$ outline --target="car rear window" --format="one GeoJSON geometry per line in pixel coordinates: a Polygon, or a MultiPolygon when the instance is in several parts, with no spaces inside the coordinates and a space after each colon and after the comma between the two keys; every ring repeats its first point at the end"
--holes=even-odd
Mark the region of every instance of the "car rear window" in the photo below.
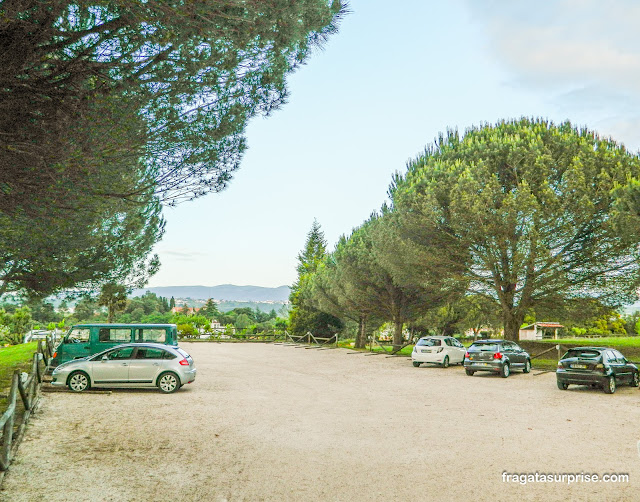
{"type": "Polygon", "coordinates": [[[439,339],[420,339],[417,344],[419,346],[440,346],[441,344],[441,340],[439,339]]]}
{"type": "Polygon", "coordinates": [[[136,355],[136,359],[162,359],[165,351],[161,349],[148,347],[139,347],[136,355]]]}
{"type": "Polygon", "coordinates": [[[182,356],[186,358],[190,357],[190,356],[187,352],[180,348],[176,348],[177,352],[181,354],[182,356]]]}
{"type": "Polygon", "coordinates": [[[166,342],[166,330],[163,328],[140,328],[136,330],[136,339],[139,341],[149,342],[162,343],[166,342]]]}
{"type": "Polygon", "coordinates": [[[480,344],[472,344],[469,349],[470,350],[483,351],[490,351],[494,352],[499,351],[499,345],[494,343],[484,343],[480,344]]]}
{"type": "Polygon", "coordinates": [[[122,343],[131,341],[131,329],[127,328],[100,328],[98,334],[99,342],[118,342],[122,343]]]}
{"type": "Polygon", "coordinates": [[[602,355],[600,351],[585,349],[570,349],[563,357],[563,359],[570,358],[591,359],[595,359],[602,355]]]}

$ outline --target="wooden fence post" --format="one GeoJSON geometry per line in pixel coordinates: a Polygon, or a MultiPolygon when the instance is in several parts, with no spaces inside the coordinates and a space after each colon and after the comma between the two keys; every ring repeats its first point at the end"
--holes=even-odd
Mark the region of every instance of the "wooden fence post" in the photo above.
{"type": "Polygon", "coordinates": [[[46,345],[49,357],[51,358],[53,355],[53,348],[52,343],[50,337],[47,337],[46,340],[46,345]]]}
{"type": "Polygon", "coordinates": [[[39,359],[38,361],[39,356],[37,352],[35,355],[34,353],[34,368],[36,376],[37,382],[41,383],[43,379],[40,370],[39,359]]]}
{"type": "Polygon", "coordinates": [[[31,403],[29,399],[29,389],[30,385],[28,385],[25,389],[25,387],[22,382],[22,378],[20,377],[19,376],[18,383],[18,390],[20,394],[25,410],[30,410],[31,408],[31,403]]]}
{"type": "Polygon", "coordinates": [[[15,416],[16,400],[16,396],[18,388],[18,381],[20,377],[19,372],[16,370],[13,375],[12,383],[8,401],[9,405],[3,418],[7,417],[3,428],[2,444],[0,448],[0,470],[7,470],[11,461],[11,449],[13,437],[13,429],[15,416]]]}

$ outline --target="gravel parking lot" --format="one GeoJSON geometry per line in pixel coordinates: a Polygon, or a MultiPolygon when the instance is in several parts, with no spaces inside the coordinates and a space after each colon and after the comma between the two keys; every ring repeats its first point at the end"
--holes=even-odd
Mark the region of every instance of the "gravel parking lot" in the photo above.
{"type": "Polygon", "coordinates": [[[321,350],[278,345],[197,343],[181,345],[194,357],[199,372],[196,382],[169,396],[154,390],[116,390],[109,394],[45,393],[39,413],[33,418],[17,458],[5,478],[0,497],[2,501],[292,501],[519,500],[637,500],[640,487],[640,391],[621,386],[613,396],[587,388],[556,389],[554,373],[515,373],[507,379],[483,373],[468,377],[461,368],[412,367],[410,359],[354,354],[345,349],[321,350]],[[503,482],[503,473],[588,474],[628,473],[630,482],[519,483],[503,482]]]}

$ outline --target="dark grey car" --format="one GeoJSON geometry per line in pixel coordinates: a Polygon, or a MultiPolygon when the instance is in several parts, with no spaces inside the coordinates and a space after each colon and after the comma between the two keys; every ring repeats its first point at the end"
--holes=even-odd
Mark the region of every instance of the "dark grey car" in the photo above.
{"type": "Polygon", "coordinates": [[[520,369],[525,373],[529,373],[531,368],[531,362],[530,355],[523,349],[514,342],[506,340],[478,340],[471,345],[465,355],[464,364],[465,370],[467,375],[471,376],[477,371],[489,371],[499,373],[503,378],[507,378],[513,369],[520,369]]]}
{"type": "Polygon", "coordinates": [[[639,370],[636,365],[629,361],[616,349],[605,347],[576,347],[568,350],[558,363],[556,374],[558,388],[566,390],[569,384],[586,385],[603,388],[606,393],[611,394],[615,392],[617,385],[628,383],[632,386],[638,387],[640,380],[639,370]]]}

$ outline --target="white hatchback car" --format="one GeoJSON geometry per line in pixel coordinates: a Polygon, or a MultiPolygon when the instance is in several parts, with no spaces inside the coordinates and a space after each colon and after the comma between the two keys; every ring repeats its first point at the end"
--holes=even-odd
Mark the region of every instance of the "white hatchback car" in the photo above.
{"type": "Polygon", "coordinates": [[[429,336],[420,338],[414,347],[412,354],[413,367],[418,367],[423,363],[433,363],[441,365],[443,367],[447,367],[451,364],[463,364],[466,351],[465,347],[455,338],[446,336],[429,336]]]}

